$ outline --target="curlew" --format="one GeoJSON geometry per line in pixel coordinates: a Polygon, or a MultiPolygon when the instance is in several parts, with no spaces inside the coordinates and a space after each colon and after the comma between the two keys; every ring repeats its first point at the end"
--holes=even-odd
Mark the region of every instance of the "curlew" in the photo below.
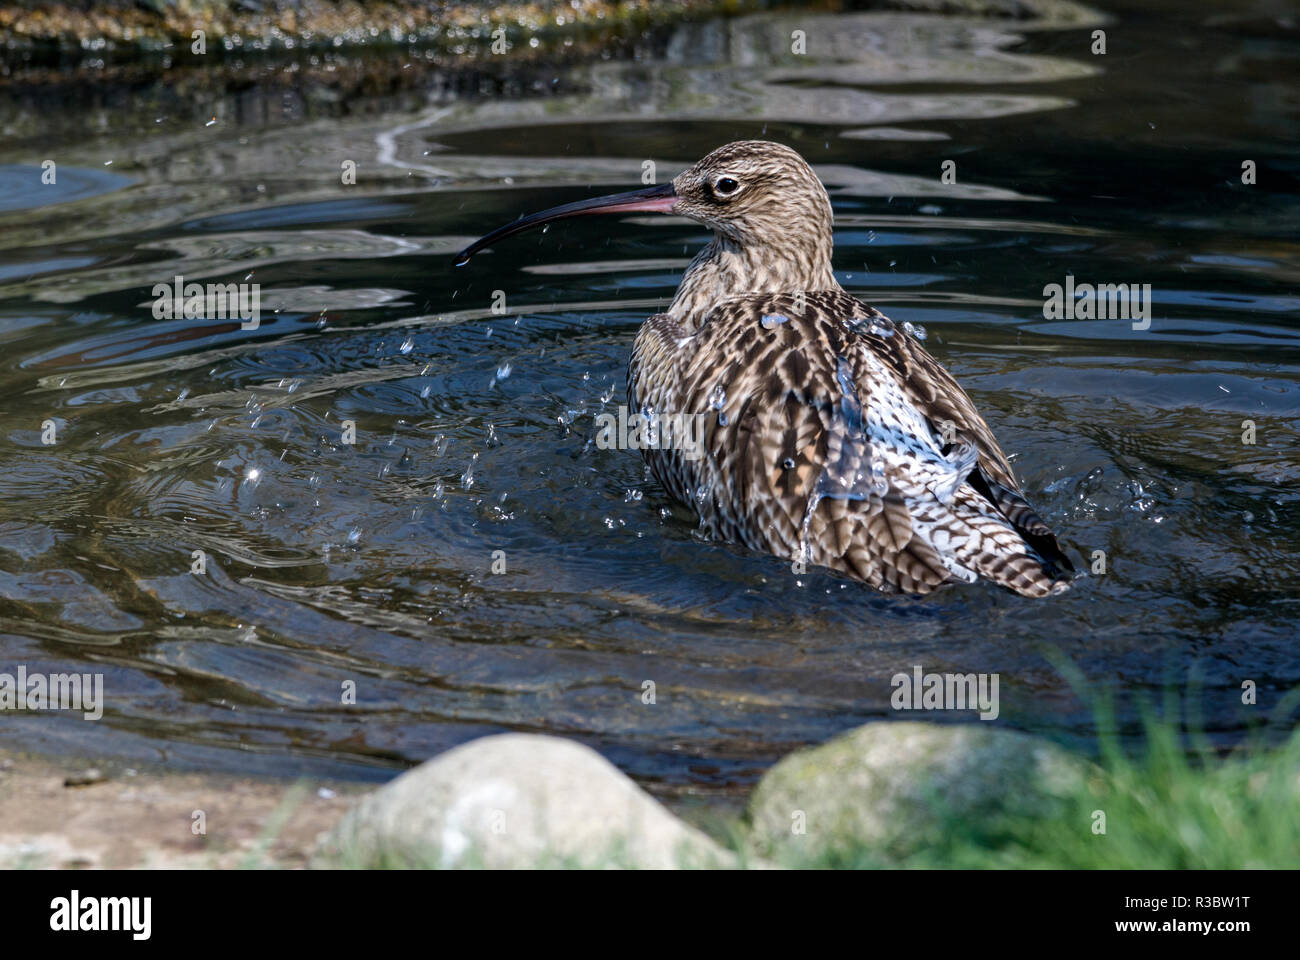
{"type": "Polygon", "coordinates": [[[627,370],[629,413],[657,426],[679,415],[704,416],[704,449],[691,451],[661,437],[641,449],[654,477],[677,500],[694,510],[706,534],[791,561],[825,567],[885,591],[924,595],[944,583],[986,579],[1025,596],[1038,597],[1065,590],[1072,567],[1052,532],[1027,502],[992,432],[962,388],[923,346],[921,330],[892,320],[842,289],[832,271],[832,209],[828,194],[811,167],[793,150],[769,141],[742,141],[720,147],[665,185],[562,205],[515,221],[477,240],[458,255],[457,265],[514,233],[562,218],[599,213],[659,212],[683,216],[711,228],[714,236],[692,260],[669,308],[641,324],[627,370]]]}

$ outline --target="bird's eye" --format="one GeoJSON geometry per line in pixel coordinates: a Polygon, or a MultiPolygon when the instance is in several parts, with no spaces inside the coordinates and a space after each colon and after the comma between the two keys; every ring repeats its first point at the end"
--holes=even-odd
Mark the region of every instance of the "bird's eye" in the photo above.
{"type": "Polygon", "coordinates": [[[714,184],[713,188],[715,195],[722,197],[733,195],[739,190],[740,186],[738,181],[729,177],[720,177],[714,184]]]}

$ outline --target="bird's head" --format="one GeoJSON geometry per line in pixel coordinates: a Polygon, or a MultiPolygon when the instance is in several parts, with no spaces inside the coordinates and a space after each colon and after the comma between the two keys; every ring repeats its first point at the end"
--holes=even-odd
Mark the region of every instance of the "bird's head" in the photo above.
{"type": "Polygon", "coordinates": [[[767,250],[784,258],[795,254],[807,261],[829,263],[832,216],[829,198],[818,177],[798,153],[783,145],[767,141],[738,141],[720,147],[667,183],[641,190],[575,202],[526,216],[479,239],[456,256],[459,265],[479,251],[512,234],[562,218],[600,213],[661,212],[687,217],[706,226],[731,243],[755,254],[767,250]]]}
{"type": "Polygon", "coordinates": [[[737,141],[718,148],[674,179],[673,186],[678,198],[672,212],[704,224],[740,246],[755,248],[770,244],[799,242],[795,234],[829,238],[832,218],[829,196],[814,171],[798,153],[782,144],[766,141],[737,141]]]}

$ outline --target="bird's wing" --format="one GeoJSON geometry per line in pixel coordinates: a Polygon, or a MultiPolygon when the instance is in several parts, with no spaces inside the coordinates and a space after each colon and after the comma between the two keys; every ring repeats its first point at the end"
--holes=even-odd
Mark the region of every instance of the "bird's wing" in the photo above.
{"type": "Polygon", "coordinates": [[[923,593],[950,579],[974,579],[977,573],[1024,593],[1042,594],[1054,584],[1055,539],[1022,497],[997,442],[965,393],[919,342],[870,307],[839,290],[796,295],[757,295],[728,299],[714,309],[696,333],[682,367],[677,399],[684,409],[719,410],[706,439],[712,494],[729,502],[712,504],[725,534],[788,557],[840,569],[884,589],[923,593]]]}

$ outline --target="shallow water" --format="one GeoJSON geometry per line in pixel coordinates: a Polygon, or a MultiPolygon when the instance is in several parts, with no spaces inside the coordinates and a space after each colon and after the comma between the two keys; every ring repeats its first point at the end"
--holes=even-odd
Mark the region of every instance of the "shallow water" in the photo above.
{"type": "Polygon", "coordinates": [[[516,729],[578,737],[659,792],[737,796],[782,753],[890,713],[890,676],[912,670],[999,673],[1002,724],[1086,743],[1092,716],[1051,660],[1058,653],[1119,697],[1131,727],[1140,694],[1193,684],[1204,727],[1227,745],[1299,681],[1300,381],[1296,25],[1266,3],[1249,15],[1084,10],[1037,24],[889,14],[770,13],[663,28],[603,59],[451,66],[405,53],[336,63],[353,77],[383,70],[400,81],[336,85],[268,59],[251,85],[134,73],[93,86],[10,81],[0,99],[0,670],[102,672],[108,705],[98,723],[53,713],[5,715],[0,745],[213,768],[377,779],[482,733],[516,729]],[[671,217],[569,222],[517,237],[456,270],[449,255],[470,239],[531,209],[638,185],[645,159],[663,180],[724,141],[763,136],[792,144],[816,165],[834,199],[839,280],[898,321],[916,322],[992,424],[1032,500],[1085,570],[1105,551],[1106,573],[1087,573],[1065,597],[1030,602],[985,585],[951,588],[924,600],[896,598],[699,538],[630,453],[597,449],[594,416],[623,402],[625,365],[639,321],[665,303],[705,231],[671,217]],[[262,324],[152,318],[153,285],[185,280],[260,284],[262,324]],[[1122,320],[1044,320],[1043,288],[1071,275],[1081,282],[1151,284],[1151,329],[1122,320]],[[38,184],[43,159],[57,161],[57,185],[38,184]],[[808,34],[808,56],[788,53],[794,29],[808,34]],[[1107,30],[1108,54],[1088,53],[1097,26],[1107,30]],[[1257,683],[1259,706],[1241,705],[1242,681],[1257,683]],[[357,163],[357,185],[339,183],[344,160],[357,163]],[[1240,182],[1245,159],[1256,161],[1258,183],[1240,182]],[[191,573],[193,550],[207,552],[206,574],[191,573]],[[943,161],[956,161],[956,184],[940,182],[943,161]],[[356,684],[356,705],[339,706],[345,683],[356,684]]]}

